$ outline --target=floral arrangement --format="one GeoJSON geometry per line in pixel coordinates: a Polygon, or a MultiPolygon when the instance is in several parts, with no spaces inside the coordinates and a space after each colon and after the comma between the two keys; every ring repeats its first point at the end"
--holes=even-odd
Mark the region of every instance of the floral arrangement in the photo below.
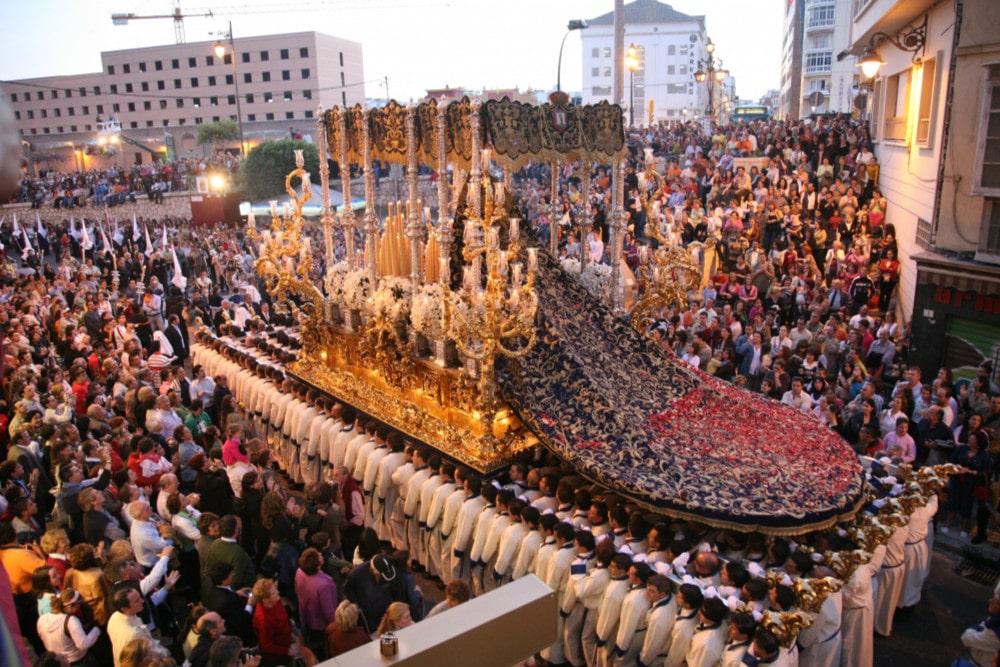
{"type": "Polygon", "coordinates": [[[409,279],[397,276],[385,276],[379,280],[377,288],[374,292],[368,305],[370,314],[378,318],[383,318],[388,321],[393,322],[404,321],[410,315],[412,284],[409,279]]]}
{"type": "Polygon", "coordinates": [[[374,292],[370,272],[366,269],[355,269],[346,272],[341,283],[342,303],[348,310],[358,310],[364,312],[368,310],[370,300],[374,292]]]}
{"type": "Polygon", "coordinates": [[[610,286],[612,267],[606,264],[590,262],[581,270],[581,263],[579,259],[573,258],[563,258],[559,260],[564,271],[575,277],[588,292],[596,298],[603,301],[607,298],[610,286]]]}
{"type": "Polygon", "coordinates": [[[437,338],[444,334],[441,321],[443,313],[443,289],[441,283],[435,283],[419,286],[414,294],[412,307],[410,315],[412,324],[415,331],[430,338],[437,338]]]}
{"type": "Polygon", "coordinates": [[[324,281],[324,285],[327,297],[333,301],[338,303],[342,302],[344,295],[343,289],[345,276],[349,271],[349,265],[343,261],[334,264],[328,268],[324,281]]]}

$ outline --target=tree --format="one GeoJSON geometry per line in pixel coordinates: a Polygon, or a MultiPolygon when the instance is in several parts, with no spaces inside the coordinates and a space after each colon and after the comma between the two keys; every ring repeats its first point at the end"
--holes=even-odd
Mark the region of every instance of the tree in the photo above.
{"type": "Polygon", "coordinates": [[[238,123],[232,119],[222,119],[215,122],[199,124],[197,128],[197,141],[198,145],[204,145],[209,144],[216,146],[224,144],[228,142],[239,141],[240,135],[240,131],[238,123]]]}
{"type": "MultiPolygon", "coordinates": [[[[238,181],[242,190],[251,201],[264,199],[285,193],[285,176],[296,168],[294,150],[301,148],[304,152],[304,167],[314,182],[318,182],[318,174],[319,170],[318,153],[316,146],[305,141],[285,139],[277,141],[266,141],[252,149],[240,166],[238,181]]],[[[291,184],[297,188],[300,184],[300,180],[296,178],[291,184]]]]}

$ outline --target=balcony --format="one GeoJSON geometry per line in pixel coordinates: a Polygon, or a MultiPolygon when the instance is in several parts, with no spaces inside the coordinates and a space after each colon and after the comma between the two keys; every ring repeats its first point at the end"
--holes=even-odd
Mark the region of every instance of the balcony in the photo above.
{"type": "Polygon", "coordinates": [[[932,7],[936,4],[936,0],[853,0],[852,8],[853,30],[853,45],[862,47],[869,42],[874,32],[879,31],[894,34],[920,18],[932,7]]]}

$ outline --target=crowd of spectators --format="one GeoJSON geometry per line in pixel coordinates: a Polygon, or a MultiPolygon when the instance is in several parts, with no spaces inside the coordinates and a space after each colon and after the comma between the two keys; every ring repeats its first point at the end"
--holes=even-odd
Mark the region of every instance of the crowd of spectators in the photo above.
{"type": "MultiPolygon", "coordinates": [[[[307,388],[286,386],[279,374],[268,379],[272,389],[359,435],[359,441],[414,474],[429,468],[457,499],[429,490],[417,519],[375,492],[381,463],[368,474],[357,451],[352,466],[325,455],[318,470],[281,453],[306,441],[285,433],[235,386],[242,370],[261,371],[253,357],[219,345],[218,335],[238,346],[241,333],[271,337],[293,317],[274,310],[251,273],[252,253],[239,230],[225,227],[194,229],[188,221],[165,221],[188,283],[179,290],[166,248],[144,248],[144,234],[96,251],[80,263],[79,234],[65,222],[38,253],[24,253],[7,228],[2,233],[9,257],[0,276],[0,324],[4,332],[0,435],[7,459],[0,467],[4,509],[0,523],[0,575],[10,578],[20,630],[46,666],[64,659],[73,664],[166,665],[188,659],[193,667],[257,662],[240,654],[241,646],[257,646],[262,665],[308,662],[366,642],[371,634],[419,621],[427,612],[409,569],[414,565],[443,580],[451,606],[529,570],[515,549],[535,530],[539,560],[542,544],[574,545],[574,558],[595,549],[594,538],[609,533],[662,553],[695,548],[698,528],[645,522],[637,508],[590,503],[565,469],[551,478],[517,467],[502,498],[468,470],[457,469],[370,419],[319,401],[307,388]],[[509,563],[472,556],[447,540],[460,520],[456,507],[480,495],[495,499],[520,527],[509,563]],[[545,528],[538,507],[565,513],[563,523],[545,528]],[[228,370],[221,360],[239,359],[244,367],[228,370]],[[425,521],[436,502],[442,512],[425,521]],[[189,619],[177,616],[191,602],[189,619]]],[[[811,413],[843,434],[860,452],[932,463],[951,457],[971,469],[956,482],[954,517],[965,531],[993,473],[989,451],[998,448],[1000,405],[988,366],[974,382],[956,387],[947,373],[927,384],[907,356],[907,327],[893,318],[899,262],[866,133],[846,120],[743,126],[707,133],[695,124],[678,124],[629,133],[626,261],[640,276],[653,224],[677,244],[718,247],[716,271],[685,305],[662,312],[653,334],[662,345],[690,364],[811,413]],[[729,172],[734,155],[759,154],[768,162],[758,170],[729,172]],[[665,181],[641,179],[649,150],[665,181]]],[[[593,211],[593,258],[608,262],[610,190],[607,168],[595,168],[590,193],[581,193],[579,169],[563,171],[558,216],[552,217],[545,168],[530,168],[517,176],[522,206],[542,234],[558,234],[561,251],[573,248],[576,217],[586,205],[593,211]]],[[[666,600],[675,592],[671,583],[629,560],[614,567],[666,600]]],[[[776,652],[774,636],[756,628],[751,617],[738,627],[758,657],[776,652]]],[[[680,590],[677,601],[719,622],[730,615],[692,589],[680,590]]],[[[726,547],[735,552],[761,547],[778,568],[793,560],[777,542],[726,547]]],[[[557,569],[535,563],[532,570],[566,590],[569,561],[557,569]]],[[[602,647],[612,662],[614,649],[642,651],[639,644],[602,647]]],[[[75,176],[88,191],[102,175],[75,176]]],[[[398,501],[407,493],[388,469],[398,501]]]]}

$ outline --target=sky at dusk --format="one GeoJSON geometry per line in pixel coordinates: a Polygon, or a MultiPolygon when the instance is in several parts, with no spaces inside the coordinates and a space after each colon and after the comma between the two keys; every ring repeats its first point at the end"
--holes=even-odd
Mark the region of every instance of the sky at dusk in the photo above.
{"type": "MultiPolygon", "coordinates": [[[[235,37],[313,30],[362,43],[364,52],[365,88],[367,98],[385,98],[384,82],[387,76],[390,95],[400,101],[420,98],[429,87],[552,89],[555,85],[559,46],[569,19],[590,19],[614,10],[613,0],[325,0],[278,2],[274,0],[182,0],[182,12],[196,14],[212,9],[215,17],[185,19],[187,42],[210,40],[231,21],[235,37]],[[264,8],[256,13],[227,13],[226,8],[264,8]]],[[[112,12],[131,12],[142,15],[171,14],[172,0],[4,0],[4,34],[0,42],[0,79],[6,80],[100,71],[100,51],[174,43],[172,19],[134,21],[125,27],[112,25],[112,12]]],[[[779,87],[783,0],[673,0],[673,8],[688,15],[706,15],[707,34],[717,45],[716,53],[735,77],[737,94],[745,101],[756,100],[768,90],[779,87]]],[[[581,52],[579,35],[572,33],[566,41],[562,68],[563,90],[578,91],[581,85],[581,52]]]]}

